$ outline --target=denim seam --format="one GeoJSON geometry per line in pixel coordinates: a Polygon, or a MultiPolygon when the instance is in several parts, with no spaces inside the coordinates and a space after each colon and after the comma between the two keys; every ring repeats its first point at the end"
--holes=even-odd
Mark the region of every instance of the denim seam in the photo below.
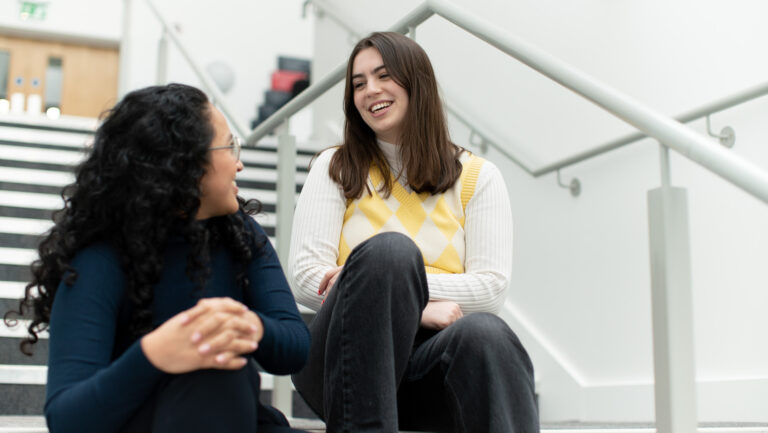
{"type": "Polygon", "coordinates": [[[409,382],[419,380],[426,376],[436,365],[443,360],[439,358],[433,361],[427,368],[420,370],[419,374],[409,375],[403,379],[409,382]]]}
{"type": "Polygon", "coordinates": [[[348,290],[344,290],[336,296],[340,297],[337,301],[341,302],[341,348],[342,376],[342,429],[345,433],[350,431],[351,423],[349,416],[351,410],[350,403],[349,374],[349,365],[350,361],[348,355],[348,338],[345,320],[347,313],[348,302],[345,301],[348,296],[348,290]]]}
{"type": "Polygon", "coordinates": [[[448,367],[452,362],[453,360],[451,356],[447,354],[443,354],[440,359],[444,366],[444,373],[445,371],[444,380],[445,386],[455,405],[456,409],[456,420],[457,424],[461,427],[461,431],[464,432],[468,431],[465,424],[461,410],[462,408],[456,393],[450,384],[448,378],[448,367]]]}

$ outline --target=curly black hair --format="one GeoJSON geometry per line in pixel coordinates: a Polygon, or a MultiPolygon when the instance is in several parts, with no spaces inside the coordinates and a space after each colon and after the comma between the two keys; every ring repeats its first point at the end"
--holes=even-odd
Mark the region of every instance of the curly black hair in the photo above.
{"type": "Polygon", "coordinates": [[[209,163],[209,150],[214,134],[211,118],[211,106],[205,94],[196,88],[179,83],[136,90],[128,94],[108,112],[96,132],[93,145],[85,159],[75,170],[76,181],[63,189],[64,207],[53,214],[54,225],[45,235],[38,248],[40,258],[31,264],[32,277],[18,310],[6,312],[5,319],[9,324],[15,321],[12,317],[25,315],[31,309],[34,316],[28,328],[29,335],[19,344],[22,352],[29,355],[39,333],[47,329],[57,289],[62,281],[71,285],[78,275],[69,264],[78,251],[95,242],[105,242],[117,251],[125,275],[127,296],[133,304],[130,334],[137,338],[152,330],[151,304],[153,299],[153,287],[159,280],[163,267],[163,255],[170,234],[181,234],[191,246],[187,262],[187,275],[202,287],[209,274],[207,264],[212,246],[222,245],[228,249],[239,270],[235,280],[244,290],[247,285],[246,265],[267,241],[262,235],[260,240],[244,219],[262,208],[257,200],[246,201],[238,197],[240,211],[234,214],[211,218],[204,223],[196,220],[200,202],[200,181],[209,163]]]}

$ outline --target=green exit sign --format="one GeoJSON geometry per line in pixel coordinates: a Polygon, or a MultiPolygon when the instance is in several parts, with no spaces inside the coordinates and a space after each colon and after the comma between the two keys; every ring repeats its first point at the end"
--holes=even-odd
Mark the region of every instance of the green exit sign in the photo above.
{"type": "Polygon", "coordinates": [[[38,20],[40,21],[45,20],[47,11],[48,2],[31,1],[22,0],[20,3],[20,10],[19,15],[20,19],[25,21],[30,20],[38,20]]]}

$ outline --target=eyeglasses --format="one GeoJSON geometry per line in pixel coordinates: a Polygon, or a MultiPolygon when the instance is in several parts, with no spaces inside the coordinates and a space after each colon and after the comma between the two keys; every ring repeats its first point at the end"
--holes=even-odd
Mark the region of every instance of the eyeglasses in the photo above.
{"type": "Polygon", "coordinates": [[[218,146],[209,148],[209,150],[227,149],[231,149],[231,153],[234,159],[239,161],[242,144],[242,140],[238,136],[232,135],[232,139],[229,145],[225,146],[218,146]]]}

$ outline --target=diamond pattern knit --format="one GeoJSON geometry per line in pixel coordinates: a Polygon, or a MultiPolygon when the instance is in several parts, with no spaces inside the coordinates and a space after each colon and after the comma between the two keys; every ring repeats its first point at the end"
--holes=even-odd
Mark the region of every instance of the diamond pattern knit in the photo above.
{"type": "Polygon", "coordinates": [[[392,182],[393,188],[389,197],[385,198],[378,192],[385,180],[377,167],[372,167],[369,174],[368,185],[372,194],[363,194],[360,199],[348,200],[339,245],[338,265],[343,265],[354,247],[376,234],[384,232],[398,232],[409,236],[421,250],[427,273],[464,273],[465,244],[464,231],[465,209],[474,192],[480,170],[485,160],[481,158],[466,152],[460,158],[463,165],[462,174],[453,187],[444,193],[434,195],[409,191],[393,178],[392,182]]]}

